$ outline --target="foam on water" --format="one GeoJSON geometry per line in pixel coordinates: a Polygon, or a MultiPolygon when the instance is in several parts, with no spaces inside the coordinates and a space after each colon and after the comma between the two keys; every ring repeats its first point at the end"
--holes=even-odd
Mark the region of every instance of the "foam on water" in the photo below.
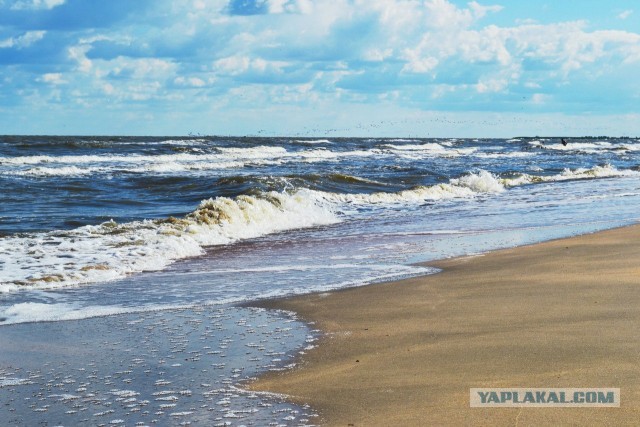
{"type": "Polygon", "coordinates": [[[568,152],[590,154],[596,154],[604,152],[609,152],[623,154],[626,152],[640,151],[640,146],[634,141],[625,140],[616,142],[604,141],[598,141],[568,140],[566,145],[559,142],[554,142],[550,143],[545,139],[528,141],[528,144],[534,147],[551,151],[568,152]]]}
{"type": "Polygon", "coordinates": [[[434,142],[430,143],[397,145],[395,144],[385,144],[382,147],[388,150],[392,153],[402,158],[412,159],[416,159],[434,157],[457,157],[471,154],[476,152],[478,150],[473,147],[461,148],[446,148],[448,147],[452,147],[453,143],[451,142],[445,142],[437,143],[434,142]]]}
{"type": "Polygon", "coordinates": [[[475,157],[490,159],[498,159],[505,158],[503,159],[512,158],[525,158],[537,156],[537,153],[533,152],[504,152],[488,153],[476,152],[471,154],[475,157]]]}
{"type": "Polygon", "coordinates": [[[112,221],[95,226],[87,226],[68,231],[58,231],[25,236],[14,236],[3,238],[0,250],[2,257],[2,271],[0,278],[0,291],[12,291],[21,286],[35,286],[39,288],[49,288],[116,279],[131,273],[161,269],[176,260],[202,254],[205,246],[228,244],[240,240],[286,230],[335,223],[338,219],[331,209],[304,190],[300,190],[292,194],[271,192],[256,196],[242,195],[232,199],[223,197],[203,201],[195,211],[181,219],[149,220],[118,224],[112,221]]]}
{"type": "Polygon", "coordinates": [[[44,322],[55,321],[76,320],[94,317],[98,317],[136,312],[138,310],[119,307],[98,306],[92,307],[82,307],[76,304],[64,303],[46,303],[26,302],[13,305],[4,309],[0,309],[0,316],[3,320],[2,325],[32,322],[44,322]]]}
{"type": "Polygon", "coordinates": [[[562,173],[548,176],[540,175],[521,174],[515,178],[501,179],[503,185],[510,187],[543,182],[556,182],[573,180],[619,177],[640,176],[640,171],[632,170],[620,170],[610,165],[603,165],[590,168],[565,169],[562,173]]]}
{"type": "Polygon", "coordinates": [[[220,159],[259,159],[280,157],[289,153],[284,147],[270,146],[258,146],[249,148],[233,147],[215,147],[216,152],[207,154],[180,153],[170,154],[144,155],[139,154],[131,155],[88,155],[34,156],[0,157],[0,164],[5,165],[63,164],[116,163],[124,163],[137,164],[144,162],[205,161],[203,160],[214,161],[220,159]]]}
{"type": "Polygon", "coordinates": [[[39,167],[30,168],[22,170],[2,172],[6,175],[25,176],[48,177],[71,176],[77,176],[88,175],[96,173],[100,173],[106,170],[105,168],[90,167],[86,168],[82,168],[75,166],[51,167],[47,167],[37,166],[39,167]]]}
{"type": "Polygon", "coordinates": [[[247,165],[277,165],[283,160],[294,155],[282,147],[259,146],[250,148],[226,147],[216,148],[216,153],[186,153],[147,155],[83,155],[0,157],[0,165],[9,167],[1,171],[1,175],[50,177],[63,176],[79,176],[98,173],[128,172],[133,173],[172,173],[188,171],[211,170],[241,168],[247,165]]]}
{"type": "Polygon", "coordinates": [[[431,186],[419,186],[413,189],[393,193],[379,192],[368,194],[344,194],[316,192],[320,197],[335,203],[364,205],[419,203],[427,201],[444,200],[473,197],[485,193],[499,193],[506,189],[496,176],[486,171],[481,171],[450,180],[450,182],[431,186]]]}
{"type": "Polygon", "coordinates": [[[173,310],[160,313],[144,313],[71,323],[62,328],[58,324],[18,325],[1,329],[3,342],[19,343],[3,350],[0,368],[0,392],[4,405],[3,424],[20,426],[47,425],[53,420],[62,425],[227,425],[226,420],[232,419],[236,425],[309,425],[315,414],[308,406],[296,406],[286,402],[282,395],[244,391],[241,386],[261,372],[283,370],[295,365],[293,358],[316,340],[316,334],[290,314],[256,309],[230,308],[201,308],[192,310],[173,310]],[[50,348],[51,352],[40,350],[50,348]]]}
{"type": "Polygon", "coordinates": [[[52,322],[84,319],[116,315],[180,309],[196,309],[205,307],[244,303],[265,298],[278,298],[308,292],[322,292],[347,287],[354,287],[389,280],[394,280],[417,275],[435,273],[435,268],[390,264],[367,264],[364,256],[332,257],[329,262],[322,264],[314,263],[294,265],[255,266],[247,268],[216,268],[207,264],[204,270],[199,269],[182,271],[174,277],[164,276],[164,284],[159,288],[154,280],[150,279],[154,286],[143,291],[137,284],[132,286],[136,279],[129,278],[129,284],[115,284],[103,283],[95,293],[83,294],[80,299],[73,298],[83,292],[82,288],[67,288],[55,295],[50,291],[40,291],[38,297],[28,301],[21,300],[22,293],[13,294],[14,302],[0,307],[0,325],[6,325],[33,322],[52,322]],[[296,275],[302,277],[316,277],[324,275],[338,279],[333,281],[287,281],[296,275]],[[262,281],[275,275],[288,277],[275,288],[262,281]],[[124,287],[126,294],[136,294],[135,303],[117,297],[120,287],[124,287]],[[234,285],[221,285],[223,281],[234,285]],[[359,265],[356,260],[366,262],[359,265]],[[184,289],[189,283],[189,291],[184,289]],[[340,259],[334,264],[333,259],[340,259]]]}
{"type": "Polygon", "coordinates": [[[332,144],[332,141],[331,141],[327,139],[318,139],[314,140],[295,140],[295,142],[305,144],[332,144]]]}
{"type": "MultiPolygon", "coordinates": [[[[4,167],[0,174],[10,176],[41,177],[82,176],[93,174],[127,173],[148,174],[173,174],[192,171],[208,171],[232,169],[238,169],[249,166],[276,166],[285,163],[302,163],[334,162],[352,158],[388,157],[414,160],[437,157],[458,157],[477,153],[477,147],[451,148],[452,142],[408,144],[403,145],[389,144],[364,150],[333,151],[325,148],[317,148],[298,151],[289,151],[285,147],[273,146],[239,147],[208,147],[208,151],[183,153],[161,154],[136,154],[128,155],[110,154],[88,155],[68,155],[52,156],[48,155],[0,157],[0,165],[4,167]]],[[[329,140],[317,140],[304,143],[325,143],[329,140]]]]}
{"type": "Polygon", "coordinates": [[[153,173],[162,174],[192,171],[209,171],[231,169],[238,169],[249,166],[275,166],[285,163],[293,163],[301,161],[307,163],[334,161],[347,158],[377,156],[383,154],[381,150],[330,151],[324,148],[311,149],[300,151],[288,151],[285,147],[271,146],[258,146],[249,148],[235,147],[214,147],[215,152],[162,154],[152,155],[81,155],[0,157],[0,165],[5,167],[0,173],[1,175],[14,176],[56,177],[61,176],[81,176],[99,173],[153,173]]]}
{"type": "Polygon", "coordinates": [[[1,254],[0,292],[13,292],[22,287],[48,289],[112,280],[137,272],[159,270],[177,260],[201,255],[208,246],[223,245],[282,231],[337,223],[368,208],[404,205],[416,205],[429,201],[466,199],[505,192],[505,188],[545,182],[615,177],[640,176],[640,171],[620,170],[608,165],[588,169],[580,168],[549,176],[523,174],[509,178],[501,178],[486,171],[467,174],[444,183],[394,192],[354,193],[337,193],[300,188],[292,192],[270,192],[255,196],[241,195],[234,198],[220,197],[203,201],[197,209],[183,218],[172,218],[118,223],[111,221],[95,226],[85,226],[73,230],[10,236],[2,238],[1,254]]]}
{"type": "Polygon", "coordinates": [[[395,150],[406,151],[429,151],[443,153],[447,151],[443,146],[437,143],[427,143],[423,144],[412,144],[402,145],[386,144],[382,146],[388,148],[395,150]]]}

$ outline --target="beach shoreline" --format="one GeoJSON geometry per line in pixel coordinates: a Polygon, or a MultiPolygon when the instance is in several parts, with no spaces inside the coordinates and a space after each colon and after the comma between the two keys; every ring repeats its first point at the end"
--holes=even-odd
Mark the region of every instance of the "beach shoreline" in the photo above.
{"type": "Polygon", "coordinates": [[[640,414],[640,355],[640,286],[640,225],[634,225],[486,253],[479,256],[457,258],[425,263],[443,270],[436,274],[354,288],[258,302],[251,306],[290,310],[325,333],[317,347],[303,355],[297,367],[289,371],[265,374],[249,386],[250,390],[278,392],[291,396],[293,403],[308,404],[320,413],[323,425],[529,425],[538,424],[598,425],[604,424],[635,425],[640,414]],[[621,388],[620,408],[469,408],[469,389],[473,387],[609,387],[621,388]]]}
{"type": "Polygon", "coordinates": [[[16,324],[0,326],[0,394],[3,404],[0,408],[1,425],[22,426],[49,425],[216,425],[230,421],[251,425],[310,424],[316,415],[308,408],[295,406],[276,395],[247,392],[241,387],[258,373],[272,369],[285,369],[295,355],[290,342],[302,343],[309,334],[308,327],[286,313],[228,306],[203,306],[197,307],[125,314],[76,320],[16,324]]]}

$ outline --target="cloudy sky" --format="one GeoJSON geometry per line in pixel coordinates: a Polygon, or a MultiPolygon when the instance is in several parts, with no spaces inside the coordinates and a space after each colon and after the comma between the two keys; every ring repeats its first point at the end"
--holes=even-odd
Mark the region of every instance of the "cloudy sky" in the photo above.
{"type": "Polygon", "coordinates": [[[0,134],[79,134],[184,135],[190,133],[225,135],[357,136],[412,136],[621,135],[640,135],[640,4],[635,0],[473,1],[413,0],[0,0],[0,134]]]}

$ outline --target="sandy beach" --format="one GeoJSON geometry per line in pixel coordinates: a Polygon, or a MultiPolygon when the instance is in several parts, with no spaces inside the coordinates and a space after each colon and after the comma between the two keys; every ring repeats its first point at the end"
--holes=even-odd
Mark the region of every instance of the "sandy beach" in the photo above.
{"type": "Polygon", "coordinates": [[[251,385],[253,389],[289,394],[294,402],[307,403],[319,411],[324,425],[637,425],[640,418],[640,226],[633,226],[476,256],[430,263],[444,271],[434,275],[352,289],[265,302],[264,306],[292,310],[327,333],[318,346],[304,355],[298,368],[282,373],[270,373],[251,385]],[[621,389],[620,408],[469,408],[470,387],[613,387],[621,389]]]}

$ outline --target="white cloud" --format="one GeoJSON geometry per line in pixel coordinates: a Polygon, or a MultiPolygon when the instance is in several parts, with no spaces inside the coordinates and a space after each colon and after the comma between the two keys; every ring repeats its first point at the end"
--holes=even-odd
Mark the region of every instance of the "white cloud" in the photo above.
{"type": "MultiPolygon", "coordinates": [[[[465,6],[458,6],[447,0],[264,0],[267,15],[249,16],[229,16],[217,5],[199,15],[194,13],[188,16],[194,39],[223,34],[229,38],[217,50],[209,50],[211,69],[216,75],[232,77],[226,80],[227,90],[250,83],[240,76],[285,76],[293,70],[297,72],[320,65],[333,71],[307,73],[304,78],[317,90],[339,93],[343,96],[350,86],[340,84],[347,80],[356,88],[358,80],[371,81],[369,85],[363,83],[353,92],[366,91],[377,92],[394,90],[386,84],[402,78],[415,82],[398,90],[405,92],[417,84],[415,75],[423,74],[429,77],[422,83],[446,88],[450,87],[486,94],[506,93],[514,85],[523,83],[528,88],[548,87],[545,81],[568,80],[573,73],[588,73],[598,63],[606,63],[608,67],[640,60],[639,34],[622,31],[589,31],[589,24],[584,21],[538,24],[524,16],[513,26],[481,25],[481,20],[491,13],[499,13],[503,7],[472,1],[465,6]],[[344,64],[344,72],[336,73],[334,64],[344,64]],[[447,78],[452,70],[461,77],[447,78]]],[[[171,80],[177,86],[196,87],[200,84],[178,70],[171,80]]],[[[189,3],[189,13],[202,10],[208,4],[202,0],[194,0],[189,3]]],[[[442,97],[452,92],[448,89],[436,90],[430,92],[442,97]]]]}
{"type": "Polygon", "coordinates": [[[46,73],[37,79],[38,81],[54,85],[68,84],[68,81],[64,79],[62,74],[60,73],[46,73]]]}
{"type": "Polygon", "coordinates": [[[14,38],[14,37],[0,41],[0,48],[12,48],[21,49],[26,48],[30,46],[40,40],[44,38],[46,31],[29,31],[24,34],[20,36],[14,38]]]}
{"type": "Polygon", "coordinates": [[[112,95],[116,93],[116,89],[115,88],[112,84],[108,83],[106,83],[102,85],[102,88],[105,94],[110,95],[112,95]]]}
{"type": "MultiPolygon", "coordinates": [[[[527,104],[558,108],[572,104],[568,87],[610,76],[618,94],[634,84],[619,76],[633,76],[630,70],[640,61],[640,33],[593,28],[598,24],[582,21],[540,24],[523,15],[511,25],[488,25],[488,17],[503,10],[489,1],[454,2],[445,0],[261,0],[266,13],[251,16],[229,14],[228,0],[158,0],[141,14],[130,14],[128,19],[108,27],[64,33],[64,28],[46,35],[47,39],[60,36],[60,48],[66,60],[47,68],[10,75],[14,80],[47,83],[64,96],[82,98],[98,106],[101,96],[110,102],[131,100],[160,102],[183,96],[210,106],[206,99],[215,93],[217,102],[229,98],[229,105],[239,105],[232,94],[241,94],[243,100],[251,100],[257,107],[267,107],[272,103],[297,105],[303,103],[315,109],[320,105],[342,107],[350,103],[398,102],[424,108],[441,105],[457,108],[511,108],[500,100],[523,95],[531,96],[527,104]],[[568,88],[562,95],[542,95],[556,88],[568,88]]],[[[32,31],[0,41],[0,49],[25,49],[45,37],[45,31],[32,31]]],[[[21,0],[18,7],[44,10],[65,3],[61,0],[21,0]]],[[[628,18],[632,11],[618,14],[619,19],[628,18]]]]}
{"type": "Polygon", "coordinates": [[[68,48],[68,54],[69,58],[76,62],[78,70],[84,73],[88,73],[92,68],[93,64],[91,60],[87,58],[86,53],[91,49],[91,45],[76,45],[68,48]]]}
{"type": "MultiPolygon", "coordinates": [[[[196,77],[183,77],[181,76],[174,79],[174,84],[179,86],[197,88],[203,87],[207,85],[207,82],[206,82],[200,78],[196,77]]],[[[213,83],[213,80],[210,80],[209,83],[213,83]]]]}
{"type": "Polygon", "coordinates": [[[270,72],[281,73],[283,68],[289,64],[287,62],[279,61],[268,61],[261,58],[252,58],[248,56],[236,55],[216,60],[213,65],[215,70],[222,74],[234,76],[250,72],[261,73],[270,72]]]}
{"type": "Polygon", "coordinates": [[[486,79],[488,80],[483,80],[478,83],[475,87],[478,93],[495,93],[500,92],[506,89],[509,83],[509,81],[505,79],[486,79]]]}
{"type": "Polygon", "coordinates": [[[403,72],[416,73],[427,73],[435,69],[439,62],[435,57],[425,56],[421,56],[417,50],[405,49],[403,57],[407,61],[402,69],[403,72]]]}
{"type": "Polygon", "coordinates": [[[529,59],[535,59],[559,66],[557,70],[565,78],[573,71],[581,69],[584,65],[594,63],[598,61],[622,61],[627,57],[629,52],[640,44],[640,35],[624,31],[606,30],[588,32],[584,30],[586,23],[579,21],[578,22],[559,24],[524,26],[501,30],[506,33],[506,39],[515,44],[513,51],[520,60],[529,59]]]}
{"type": "Polygon", "coordinates": [[[628,18],[633,12],[633,10],[626,10],[617,15],[619,19],[624,20],[628,18]]]}
{"type": "Polygon", "coordinates": [[[541,105],[546,103],[552,98],[548,95],[539,93],[534,93],[531,99],[531,100],[533,104],[541,105]]]}
{"type": "Polygon", "coordinates": [[[363,53],[363,59],[367,61],[377,62],[381,62],[393,55],[393,51],[390,47],[383,50],[378,48],[374,48],[367,50],[363,53]]]}
{"type": "Polygon", "coordinates": [[[504,9],[504,7],[500,5],[493,5],[487,6],[481,5],[474,1],[469,3],[470,8],[474,13],[476,19],[479,19],[485,16],[489,12],[495,13],[500,11],[504,9]]]}
{"type": "Polygon", "coordinates": [[[21,0],[13,3],[10,9],[15,10],[49,10],[64,4],[66,0],[21,0]]]}
{"type": "Polygon", "coordinates": [[[109,61],[101,61],[99,64],[103,72],[111,73],[117,76],[125,72],[130,78],[138,80],[151,79],[167,79],[174,75],[177,67],[175,63],[168,60],[153,58],[131,58],[121,56],[109,61]]]}

